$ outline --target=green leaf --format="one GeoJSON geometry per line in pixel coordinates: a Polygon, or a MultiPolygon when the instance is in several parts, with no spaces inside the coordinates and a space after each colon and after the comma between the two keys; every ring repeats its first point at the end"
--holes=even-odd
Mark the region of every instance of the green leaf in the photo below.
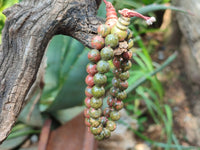
{"type": "Polygon", "coordinates": [[[47,111],[51,111],[52,112],[57,110],[71,107],[82,104],[83,100],[85,96],[85,89],[86,85],[84,81],[87,74],[85,69],[87,64],[89,61],[87,58],[87,54],[89,50],[90,49],[85,49],[77,58],[76,62],[75,63],[71,68],[64,83],[55,99],[47,111]]]}

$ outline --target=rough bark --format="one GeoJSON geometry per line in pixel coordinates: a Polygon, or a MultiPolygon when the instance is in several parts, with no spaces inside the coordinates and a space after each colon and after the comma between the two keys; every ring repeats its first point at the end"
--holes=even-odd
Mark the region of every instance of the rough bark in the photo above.
{"type": "Polygon", "coordinates": [[[97,26],[103,21],[96,17],[97,10],[101,0],[25,0],[4,11],[4,13],[7,17],[4,29],[2,35],[2,44],[0,50],[0,142],[2,142],[8,135],[22,107],[25,102],[25,98],[34,83],[46,48],[48,43],[53,36],[57,34],[62,34],[72,36],[90,48],[90,40],[96,33],[97,26]]]}
{"type": "Polygon", "coordinates": [[[172,0],[173,4],[176,6],[183,8],[183,9],[188,11],[192,13],[191,14],[177,13],[176,18],[180,29],[183,34],[185,40],[184,45],[186,42],[189,46],[189,48],[187,52],[186,50],[185,52],[185,47],[181,46],[184,48],[182,51],[183,55],[183,60],[185,63],[186,71],[188,75],[189,79],[193,80],[192,81],[197,83],[200,84],[200,27],[199,29],[200,21],[200,17],[199,13],[200,7],[200,1],[196,0],[172,0]]]}

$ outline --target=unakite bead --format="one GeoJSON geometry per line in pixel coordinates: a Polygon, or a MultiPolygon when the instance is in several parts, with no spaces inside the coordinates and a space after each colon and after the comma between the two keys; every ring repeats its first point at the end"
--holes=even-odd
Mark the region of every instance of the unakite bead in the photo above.
{"type": "Polygon", "coordinates": [[[110,35],[111,29],[108,25],[104,24],[103,24],[99,25],[99,26],[97,30],[98,34],[102,36],[102,37],[106,37],[109,33],[110,35]]]}
{"type": "Polygon", "coordinates": [[[91,117],[96,119],[100,117],[102,112],[101,109],[98,109],[90,108],[89,111],[90,118],[91,117]]]}
{"type": "Polygon", "coordinates": [[[91,75],[95,75],[98,71],[97,72],[96,64],[88,63],[87,67],[86,68],[87,73],[91,75]]]}
{"type": "Polygon", "coordinates": [[[115,98],[109,96],[107,99],[107,102],[108,106],[112,107],[115,103],[116,102],[115,98]]]}
{"type": "Polygon", "coordinates": [[[103,115],[108,118],[110,117],[110,112],[112,111],[111,108],[106,107],[103,112],[103,115]]]}
{"type": "MultiPolygon", "coordinates": [[[[111,29],[111,33],[117,36],[119,41],[124,41],[124,40],[127,36],[127,30],[123,30],[119,29],[117,26],[115,26],[111,29]]],[[[106,43],[106,42],[105,41],[105,43],[106,43]]]]}
{"type": "Polygon", "coordinates": [[[98,98],[92,97],[90,101],[90,106],[93,108],[97,109],[101,107],[103,103],[102,98],[98,98]]]}
{"type": "Polygon", "coordinates": [[[124,105],[123,101],[119,100],[115,102],[114,105],[114,109],[118,111],[122,109],[124,106],[124,105]]]}
{"type": "Polygon", "coordinates": [[[120,81],[119,84],[119,89],[123,91],[124,90],[128,88],[128,84],[127,80],[123,81],[120,81]]]}
{"type": "Polygon", "coordinates": [[[102,131],[99,135],[95,135],[94,137],[95,139],[100,141],[104,139],[104,133],[102,131]]]}
{"type": "Polygon", "coordinates": [[[91,125],[90,130],[94,135],[97,135],[101,133],[103,128],[102,124],[101,124],[97,127],[92,127],[91,125]]]}
{"type": "Polygon", "coordinates": [[[101,74],[107,73],[110,69],[109,63],[107,61],[101,60],[97,63],[97,68],[98,72],[103,73],[101,74]]]}
{"type": "Polygon", "coordinates": [[[112,111],[110,114],[111,120],[116,121],[120,119],[120,113],[117,111],[112,111]]]}
{"type": "Polygon", "coordinates": [[[123,81],[127,80],[129,77],[130,76],[129,71],[127,71],[119,74],[119,78],[123,81]]]}
{"type": "Polygon", "coordinates": [[[110,46],[112,48],[118,47],[117,46],[119,42],[118,37],[119,36],[112,34],[108,34],[110,35],[106,36],[105,40],[105,44],[106,46],[110,46]]]}
{"type": "Polygon", "coordinates": [[[118,95],[116,94],[120,91],[118,90],[120,89],[113,87],[111,88],[110,89],[110,94],[114,97],[118,95]]]}
{"type": "Polygon", "coordinates": [[[132,66],[132,64],[130,60],[126,61],[121,64],[123,71],[128,71],[132,66]]]}
{"type": "Polygon", "coordinates": [[[89,51],[88,54],[88,59],[92,62],[97,63],[101,58],[100,53],[97,49],[93,49],[89,51]]]}
{"type": "Polygon", "coordinates": [[[128,40],[132,38],[133,36],[133,34],[131,30],[129,29],[127,29],[127,38],[126,39],[128,40]]]}
{"type": "Polygon", "coordinates": [[[108,47],[104,47],[101,51],[100,53],[102,60],[108,61],[109,60],[113,59],[114,55],[114,52],[112,48],[108,47]]]}
{"type": "Polygon", "coordinates": [[[128,42],[128,49],[131,49],[133,47],[134,43],[133,39],[129,39],[128,42]]]}
{"type": "Polygon", "coordinates": [[[91,126],[89,122],[89,119],[87,118],[85,118],[85,125],[89,127],[91,126]]]}
{"type": "Polygon", "coordinates": [[[99,50],[103,48],[105,43],[104,38],[98,35],[97,35],[93,37],[91,41],[91,44],[92,48],[97,49],[99,50]]]}
{"type": "Polygon", "coordinates": [[[105,126],[108,120],[108,118],[104,116],[103,115],[100,119],[101,124],[104,126],[105,126]]]}
{"type": "Polygon", "coordinates": [[[106,125],[106,128],[110,130],[110,131],[114,131],[116,128],[116,123],[113,121],[111,121],[109,120],[106,125]]]}
{"type": "Polygon", "coordinates": [[[101,97],[105,94],[105,90],[104,87],[99,87],[95,85],[94,87],[93,85],[92,91],[92,95],[96,98],[100,98],[101,97]]]}
{"type": "Polygon", "coordinates": [[[92,92],[92,88],[88,86],[85,88],[85,95],[90,98],[93,97],[92,92]]]}
{"type": "Polygon", "coordinates": [[[114,87],[118,87],[119,85],[119,81],[115,76],[112,80],[112,84],[114,87]]]}
{"type": "Polygon", "coordinates": [[[90,116],[89,121],[91,126],[94,127],[98,127],[99,126],[101,122],[100,118],[95,119],[91,117],[90,116]]]}
{"type": "Polygon", "coordinates": [[[105,140],[106,139],[110,137],[111,135],[111,133],[109,129],[105,128],[103,128],[103,131],[102,131],[104,135],[105,140]]]}
{"type": "Polygon", "coordinates": [[[120,68],[117,69],[116,67],[114,70],[113,68],[113,73],[115,77],[120,77],[118,76],[122,73],[122,69],[120,68]]]}
{"type": "Polygon", "coordinates": [[[117,96],[117,99],[123,100],[127,98],[127,94],[126,91],[120,91],[122,92],[118,92],[116,98],[117,96]]]}
{"type": "Polygon", "coordinates": [[[107,79],[106,75],[100,73],[96,73],[98,74],[95,74],[93,78],[95,85],[101,86],[107,83],[107,79]]]}

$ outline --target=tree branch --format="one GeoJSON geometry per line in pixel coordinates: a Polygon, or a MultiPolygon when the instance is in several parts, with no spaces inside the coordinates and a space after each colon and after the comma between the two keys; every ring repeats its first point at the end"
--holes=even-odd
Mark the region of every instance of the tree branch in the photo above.
{"type": "Polygon", "coordinates": [[[30,0],[24,0],[24,1],[4,11],[4,13],[7,17],[4,29],[2,35],[2,43],[0,51],[0,143],[8,136],[25,101],[24,100],[36,79],[38,70],[46,48],[50,40],[54,35],[61,34],[72,36],[80,41],[86,46],[91,47],[90,43],[91,39],[96,33],[98,25],[101,24],[102,20],[96,17],[97,11],[101,0],[30,0]]]}

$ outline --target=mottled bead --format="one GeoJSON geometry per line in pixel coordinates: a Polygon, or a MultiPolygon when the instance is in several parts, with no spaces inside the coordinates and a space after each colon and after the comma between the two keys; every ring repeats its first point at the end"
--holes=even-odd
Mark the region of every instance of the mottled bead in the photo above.
{"type": "Polygon", "coordinates": [[[129,29],[127,29],[127,38],[126,39],[128,40],[132,38],[133,38],[133,34],[131,30],[129,29]]]}
{"type": "Polygon", "coordinates": [[[116,102],[115,98],[109,96],[107,99],[107,103],[109,107],[112,107],[115,103],[116,102]]]}
{"type": "Polygon", "coordinates": [[[124,106],[124,105],[123,101],[119,100],[117,100],[114,104],[114,109],[118,111],[122,109],[124,106]]]}
{"type": "Polygon", "coordinates": [[[130,60],[126,61],[121,64],[123,71],[128,71],[132,66],[132,64],[130,60]]]}
{"type": "Polygon", "coordinates": [[[110,35],[106,36],[105,41],[105,45],[107,46],[111,46],[109,47],[114,48],[118,46],[119,41],[117,36],[113,34],[108,34],[110,35]]]}
{"type": "Polygon", "coordinates": [[[110,108],[106,107],[103,111],[103,115],[108,118],[110,117],[110,112],[113,110],[110,108]]]}
{"type": "Polygon", "coordinates": [[[107,139],[111,136],[111,133],[109,129],[105,128],[103,128],[103,131],[102,131],[104,135],[104,138],[107,139]]]}
{"type": "Polygon", "coordinates": [[[100,121],[103,126],[105,126],[108,120],[108,118],[104,116],[102,116],[101,118],[100,116],[100,121]]]}
{"type": "Polygon", "coordinates": [[[102,59],[103,60],[107,61],[113,59],[114,55],[114,52],[112,48],[110,47],[105,47],[101,50],[100,54],[102,59]]]}
{"type": "Polygon", "coordinates": [[[100,73],[96,73],[98,74],[95,74],[94,79],[93,77],[95,85],[100,86],[105,85],[107,83],[107,79],[106,75],[100,73]]]}
{"type": "Polygon", "coordinates": [[[120,63],[121,65],[120,59],[116,57],[115,56],[113,60],[113,64],[116,68],[120,68],[120,63]]]}
{"type": "Polygon", "coordinates": [[[92,127],[91,125],[90,130],[94,135],[97,135],[101,133],[103,128],[103,126],[101,124],[97,127],[92,127]]]}
{"type": "Polygon", "coordinates": [[[93,76],[89,74],[90,75],[87,75],[85,79],[85,83],[89,86],[92,87],[94,84],[93,76]]]}
{"type": "Polygon", "coordinates": [[[93,76],[98,72],[96,66],[98,65],[90,63],[89,63],[86,68],[87,73],[93,76]]]}
{"type": "Polygon", "coordinates": [[[116,121],[120,119],[120,113],[117,111],[112,111],[110,114],[110,116],[111,120],[116,121]]]}
{"type": "Polygon", "coordinates": [[[119,87],[119,81],[115,76],[112,80],[112,85],[117,88],[119,87]]]}
{"type": "Polygon", "coordinates": [[[129,71],[127,71],[119,74],[119,78],[123,81],[127,80],[129,77],[130,76],[129,71]]]}
{"type": "Polygon", "coordinates": [[[90,102],[91,99],[88,97],[86,97],[84,101],[85,104],[87,108],[90,108],[91,107],[90,102]]]}
{"type": "Polygon", "coordinates": [[[118,76],[122,73],[122,69],[120,68],[117,69],[116,67],[114,70],[113,68],[113,73],[115,77],[120,77],[118,76]]]}
{"type": "Polygon", "coordinates": [[[123,81],[120,81],[119,84],[119,89],[123,91],[124,90],[128,88],[128,84],[127,80],[123,81]]]}
{"type": "Polygon", "coordinates": [[[97,49],[93,49],[89,51],[88,54],[88,59],[92,62],[97,63],[101,58],[100,53],[97,49]]]}
{"type": "Polygon", "coordinates": [[[89,119],[87,118],[85,118],[85,125],[89,127],[91,126],[89,122],[89,119]]]}
{"type": "Polygon", "coordinates": [[[92,118],[89,118],[90,125],[93,127],[98,127],[99,126],[101,122],[100,118],[95,119],[91,117],[92,118]]]}
{"type": "Polygon", "coordinates": [[[89,109],[87,108],[85,109],[84,110],[84,114],[85,118],[90,118],[89,111],[89,109]]]}
{"type": "Polygon", "coordinates": [[[98,98],[92,97],[90,101],[90,103],[91,107],[97,109],[101,107],[103,103],[102,98],[98,98]]]}
{"type": "Polygon", "coordinates": [[[128,42],[128,49],[131,49],[133,47],[134,43],[133,39],[129,39],[128,42]]]}
{"type": "Polygon", "coordinates": [[[90,108],[89,111],[90,118],[91,117],[96,119],[100,117],[102,112],[101,109],[98,109],[90,108]]]}
{"type": "Polygon", "coordinates": [[[93,37],[91,41],[91,44],[92,48],[97,49],[99,50],[103,48],[105,43],[104,38],[98,35],[97,35],[93,37]]]}
{"type": "Polygon", "coordinates": [[[104,139],[104,133],[102,132],[99,134],[94,136],[95,139],[100,141],[104,139]]]}
{"type": "Polygon", "coordinates": [[[117,36],[119,41],[124,41],[124,40],[127,36],[127,31],[126,30],[122,30],[120,29],[116,26],[115,26],[111,29],[111,33],[117,36]]]}
{"type": "Polygon", "coordinates": [[[128,60],[132,59],[132,51],[127,51],[129,52],[124,52],[122,55],[123,59],[128,60]]]}
{"type": "Polygon", "coordinates": [[[93,97],[92,92],[92,87],[87,86],[85,89],[85,95],[90,98],[93,97]]]}
{"type": "Polygon", "coordinates": [[[104,87],[99,87],[95,85],[94,87],[93,85],[92,91],[92,95],[96,98],[100,98],[101,97],[105,94],[105,90],[104,87]]]}
{"type": "Polygon", "coordinates": [[[109,63],[107,61],[101,60],[97,63],[97,68],[98,72],[103,73],[101,74],[107,73],[110,69],[109,63]]]}
{"type": "Polygon", "coordinates": [[[120,89],[113,87],[111,88],[110,89],[110,94],[114,97],[118,95],[116,94],[120,91],[118,90],[120,89]]]}
{"type": "Polygon", "coordinates": [[[106,37],[109,33],[110,35],[111,29],[108,25],[104,24],[103,24],[99,25],[99,26],[97,30],[98,34],[102,36],[102,37],[106,37]]]}
{"type": "Polygon", "coordinates": [[[110,131],[114,131],[116,128],[116,123],[113,121],[109,121],[111,120],[107,121],[106,128],[110,130],[110,131]]]}
{"type": "Polygon", "coordinates": [[[127,98],[127,94],[126,91],[120,91],[119,93],[118,91],[116,98],[117,96],[117,99],[123,100],[127,98]]]}

